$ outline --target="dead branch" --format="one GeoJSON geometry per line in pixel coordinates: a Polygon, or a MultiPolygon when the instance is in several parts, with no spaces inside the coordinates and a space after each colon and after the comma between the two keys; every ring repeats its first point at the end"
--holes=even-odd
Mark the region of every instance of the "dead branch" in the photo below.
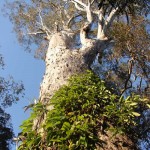
{"type": "Polygon", "coordinates": [[[74,15],[69,19],[67,23],[67,27],[69,28],[72,21],[76,18],[80,16],[82,16],[82,14],[77,14],[79,15],[74,15]]]}
{"type": "Polygon", "coordinates": [[[91,5],[96,1],[94,0],[92,2],[91,0],[91,5]]]}
{"type": "Polygon", "coordinates": [[[39,32],[41,31],[37,32],[29,32],[28,35],[35,35],[35,36],[39,34],[47,34],[44,32],[39,32]]]}
{"type": "Polygon", "coordinates": [[[132,82],[130,80],[133,68],[134,64],[134,60],[132,57],[128,62],[128,76],[125,82],[125,84],[124,88],[121,93],[121,96],[127,89],[132,88],[132,82]],[[128,85],[129,81],[131,85],[129,87],[128,85]]]}

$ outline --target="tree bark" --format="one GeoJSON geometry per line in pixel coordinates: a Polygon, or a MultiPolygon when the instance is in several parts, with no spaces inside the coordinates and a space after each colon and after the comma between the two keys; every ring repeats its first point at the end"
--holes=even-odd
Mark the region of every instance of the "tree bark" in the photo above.
{"type": "Polygon", "coordinates": [[[41,83],[40,97],[40,101],[45,104],[49,102],[50,99],[53,95],[62,85],[66,84],[69,77],[74,74],[82,72],[86,69],[87,69],[87,65],[83,62],[83,59],[81,53],[77,50],[72,49],[72,47],[69,41],[70,39],[70,37],[60,32],[53,35],[49,43],[49,46],[47,52],[45,61],[46,65],[46,69],[42,84],[41,83]]]}
{"type": "Polygon", "coordinates": [[[102,41],[89,39],[87,37],[88,25],[87,24],[82,27],[80,35],[82,46],[80,49],[73,49],[72,43],[72,39],[73,40],[71,36],[67,36],[70,34],[68,33],[59,32],[55,34],[54,34],[49,42],[49,46],[47,52],[45,61],[46,65],[46,69],[40,91],[40,100],[43,104],[47,104],[53,95],[62,85],[67,84],[67,80],[71,77],[70,76],[80,73],[81,73],[89,69],[95,58],[98,52],[102,51],[104,48],[108,46],[109,42],[107,39],[107,41],[103,40],[102,41]]]}

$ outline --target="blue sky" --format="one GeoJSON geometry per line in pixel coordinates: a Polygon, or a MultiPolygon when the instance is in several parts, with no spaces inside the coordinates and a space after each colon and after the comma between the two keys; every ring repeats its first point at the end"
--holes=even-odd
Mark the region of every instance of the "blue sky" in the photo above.
{"type": "MultiPolygon", "coordinates": [[[[24,112],[23,107],[31,103],[33,103],[32,102],[34,98],[38,98],[39,94],[40,83],[41,83],[45,68],[44,64],[45,63],[40,60],[35,59],[32,54],[25,52],[23,47],[21,47],[17,41],[15,33],[11,32],[13,31],[13,26],[9,20],[9,19],[3,16],[1,10],[0,12],[0,54],[2,54],[4,58],[5,65],[5,69],[4,70],[0,70],[0,76],[6,77],[6,79],[9,75],[13,76],[16,82],[21,81],[22,81],[25,87],[25,97],[21,99],[18,103],[13,105],[12,107],[7,109],[7,112],[11,114],[12,118],[12,121],[15,134],[17,135],[18,132],[20,132],[19,126],[20,126],[22,121],[26,119],[29,115],[30,113],[29,111],[25,113],[24,112]]],[[[1,0],[0,3],[0,9],[2,9],[3,3],[4,5],[5,0],[1,0]]]]}

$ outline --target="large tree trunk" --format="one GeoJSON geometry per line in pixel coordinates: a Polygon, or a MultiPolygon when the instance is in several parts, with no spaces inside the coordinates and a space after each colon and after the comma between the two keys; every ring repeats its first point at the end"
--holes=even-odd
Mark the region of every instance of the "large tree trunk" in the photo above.
{"type": "MultiPolygon", "coordinates": [[[[89,69],[96,56],[98,52],[102,51],[110,43],[109,41],[88,39],[87,37],[87,33],[89,29],[90,24],[85,24],[81,29],[80,34],[80,38],[82,46],[80,49],[74,49],[74,38],[73,40],[74,35],[69,32],[63,31],[55,33],[51,38],[49,42],[49,46],[47,52],[45,61],[46,65],[46,68],[42,83],[40,89],[40,102],[45,105],[46,105],[48,110],[52,109],[52,106],[48,106],[51,98],[58,89],[63,85],[67,84],[68,79],[73,75],[84,72],[85,71],[89,69]]],[[[41,116],[34,120],[34,123],[33,130],[37,130],[40,132],[42,132],[40,128],[41,124],[41,122],[44,122],[45,114],[41,116]]]]}
{"type": "Polygon", "coordinates": [[[67,41],[71,39],[70,38],[62,33],[59,32],[59,33],[54,34],[49,43],[49,46],[47,52],[45,61],[46,63],[46,69],[45,73],[41,87],[40,94],[40,101],[45,104],[45,103],[49,103],[48,102],[55,92],[57,90],[63,85],[67,83],[68,78],[72,75],[78,73],[80,73],[87,69],[88,67],[86,63],[84,61],[82,52],[79,51],[81,50],[73,50],[71,44],[67,41]]]}
{"type": "Polygon", "coordinates": [[[49,46],[47,52],[45,61],[46,63],[46,69],[42,84],[41,83],[40,96],[40,101],[45,104],[49,102],[50,99],[53,95],[62,85],[67,84],[67,79],[68,81],[69,77],[75,74],[81,73],[88,69],[90,69],[90,66],[94,60],[98,52],[102,51],[107,45],[110,42],[106,41],[102,40],[103,41],[97,40],[87,39],[85,33],[86,35],[85,25],[81,30],[81,35],[80,33],[81,38],[82,48],[78,49],[74,49],[72,45],[73,41],[71,36],[69,36],[69,33],[59,32],[53,35],[49,43],[49,46]]]}
{"type": "MultiPolygon", "coordinates": [[[[62,85],[67,84],[67,79],[68,81],[69,77],[75,74],[81,73],[89,69],[95,58],[98,53],[101,53],[102,50],[109,46],[111,42],[108,40],[94,40],[86,38],[86,36],[87,26],[84,26],[81,30],[80,37],[82,45],[83,46],[79,49],[74,49],[72,45],[72,36],[68,36],[71,34],[64,32],[59,32],[53,35],[50,41],[49,42],[49,46],[47,52],[45,61],[46,63],[46,69],[42,84],[41,83],[40,97],[40,101],[48,106],[48,102],[49,103],[51,98],[54,94],[62,85]]],[[[110,132],[106,132],[103,135],[100,131],[99,136],[99,138],[105,142],[105,146],[103,148],[99,147],[96,148],[106,150],[106,149],[119,150],[123,150],[134,149],[134,145],[130,139],[128,137],[124,136],[120,136],[112,139],[112,135],[110,132]]],[[[44,115],[40,117],[35,120],[34,125],[35,123],[34,130],[37,129],[42,135],[43,129],[39,126],[44,122],[45,114],[42,114],[44,115]]],[[[53,107],[47,107],[50,111],[53,107]]]]}

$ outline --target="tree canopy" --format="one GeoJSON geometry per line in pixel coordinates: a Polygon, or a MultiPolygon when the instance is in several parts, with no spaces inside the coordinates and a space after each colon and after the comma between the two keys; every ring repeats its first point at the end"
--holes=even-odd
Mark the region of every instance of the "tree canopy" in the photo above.
{"type": "MultiPolygon", "coordinates": [[[[87,6],[90,5],[90,10],[93,16],[92,20],[95,25],[99,23],[99,29],[102,24],[102,29],[110,26],[111,25],[105,25],[109,22],[109,24],[117,17],[122,17],[122,14],[126,16],[129,22],[131,15],[148,15],[150,8],[150,4],[149,0],[139,0],[135,1],[121,0],[116,1],[114,0],[93,0],[89,1],[69,0],[57,0],[53,1],[49,0],[39,0],[37,1],[31,0],[27,2],[23,0],[15,1],[11,3],[7,3],[5,7],[10,7],[8,12],[11,20],[14,24],[14,29],[18,35],[18,39],[20,42],[25,44],[28,50],[30,44],[37,44],[39,53],[35,53],[44,58],[43,53],[45,53],[44,49],[47,45],[45,40],[49,39],[53,33],[57,30],[66,30],[70,29],[77,32],[80,28],[83,22],[85,22],[87,14],[86,15],[87,6]]],[[[107,29],[103,29],[105,33],[107,29]]]]}

